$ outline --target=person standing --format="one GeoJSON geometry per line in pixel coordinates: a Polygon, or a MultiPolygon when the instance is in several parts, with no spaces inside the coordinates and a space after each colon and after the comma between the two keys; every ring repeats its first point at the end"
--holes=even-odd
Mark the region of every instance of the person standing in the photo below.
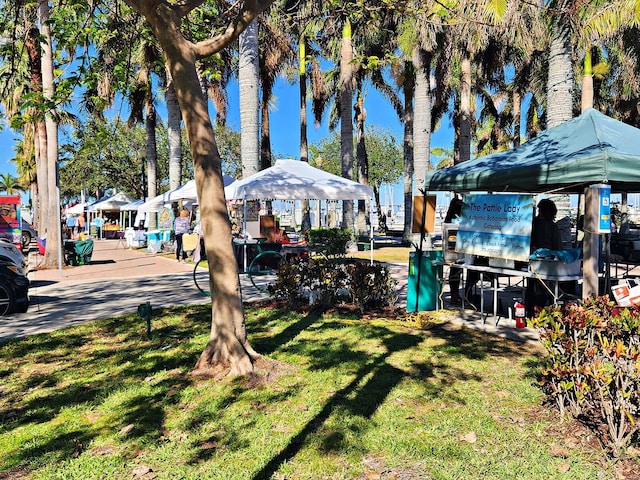
{"type": "Polygon", "coordinates": [[[182,209],[177,217],[174,222],[174,230],[176,242],[176,257],[179,263],[182,259],[182,261],[186,261],[187,255],[183,248],[183,235],[189,233],[190,227],[190,218],[189,220],[190,212],[186,209],[182,209]]]}
{"type": "Polygon", "coordinates": [[[78,217],[76,222],[78,235],[83,234],[84,234],[85,230],[85,221],[84,214],[80,213],[78,217]]]}

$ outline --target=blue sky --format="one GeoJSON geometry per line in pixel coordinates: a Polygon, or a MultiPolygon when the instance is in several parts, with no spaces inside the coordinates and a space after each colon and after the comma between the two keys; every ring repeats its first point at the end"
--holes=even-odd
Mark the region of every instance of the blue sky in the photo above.
{"type": "MultiPolygon", "coordinates": [[[[272,147],[274,155],[292,158],[299,158],[299,120],[298,89],[297,85],[290,85],[280,78],[274,90],[274,107],[271,112],[271,131],[272,147]]],[[[367,125],[375,125],[391,132],[401,144],[402,140],[402,125],[394,111],[388,104],[374,89],[370,88],[365,99],[365,107],[367,111],[367,125]]],[[[6,126],[0,133],[0,173],[9,173],[16,175],[15,165],[8,160],[14,156],[14,139],[18,137],[6,126]]],[[[239,130],[240,126],[238,102],[238,85],[234,82],[228,88],[229,98],[228,123],[231,128],[239,130]]],[[[441,128],[432,135],[432,145],[451,149],[453,140],[451,130],[447,125],[448,119],[446,117],[441,128]]],[[[310,144],[316,143],[329,134],[326,117],[319,129],[314,126],[310,106],[308,113],[308,132],[310,144]]],[[[400,203],[402,199],[402,189],[394,188],[394,203],[400,203]]],[[[166,119],[165,109],[160,106],[159,111],[161,116],[166,119]]]]}

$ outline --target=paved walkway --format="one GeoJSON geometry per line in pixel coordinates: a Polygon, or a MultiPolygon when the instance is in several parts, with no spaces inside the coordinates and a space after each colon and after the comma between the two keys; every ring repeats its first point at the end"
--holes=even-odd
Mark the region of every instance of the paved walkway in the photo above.
{"type": "MultiPolygon", "coordinates": [[[[138,305],[149,301],[153,308],[209,303],[210,299],[199,292],[193,281],[194,264],[178,262],[174,259],[140,250],[125,249],[117,240],[95,240],[93,256],[89,265],[46,270],[32,270],[29,274],[32,284],[30,290],[31,305],[27,313],[2,317],[0,324],[0,343],[11,338],[50,331],[99,319],[136,312],[138,305]]],[[[496,327],[491,319],[483,323],[479,315],[468,311],[459,313],[454,320],[469,327],[522,341],[536,340],[537,336],[531,329],[515,329],[513,323],[503,318],[496,327]]],[[[406,305],[407,264],[390,266],[392,276],[398,280],[399,290],[399,305],[406,305]]],[[[246,275],[240,275],[244,301],[268,298],[252,286],[246,275]]],[[[30,265],[34,265],[38,256],[30,252],[30,265]]]]}

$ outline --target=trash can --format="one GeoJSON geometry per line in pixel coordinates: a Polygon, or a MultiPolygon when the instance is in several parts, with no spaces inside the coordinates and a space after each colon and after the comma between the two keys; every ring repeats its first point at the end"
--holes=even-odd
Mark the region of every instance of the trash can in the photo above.
{"type": "Polygon", "coordinates": [[[410,252],[407,291],[407,312],[426,311],[430,311],[435,310],[441,307],[440,302],[441,284],[443,276],[443,269],[442,265],[443,255],[443,250],[430,250],[428,251],[422,251],[422,255],[418,258],[420,251],[410,252]]]}

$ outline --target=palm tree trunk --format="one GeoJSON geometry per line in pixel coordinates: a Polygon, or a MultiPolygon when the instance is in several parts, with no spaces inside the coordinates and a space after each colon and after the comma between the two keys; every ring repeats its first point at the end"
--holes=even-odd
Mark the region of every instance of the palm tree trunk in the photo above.
{"type": "MultiPolygon", "coordinates": [[[[147,172],[147,186],[149,198],[154,198],[157,194],[157,157],[156,134],[156,112],[151,99],[148,99],[146,107],[146,117],[145,121],[146,133],[146,150],[147,172]]],[[[149,230],[154,230],[158,228],[156,214],[152,212],[149,219],[149,230]]]]}
{"type": "Polygon", "coordinates": [[[424,180],[426,175],[426,171],[430,168],[430,145],[431,123],[431,103],[430,78],[430,56],[423,50],[417,47],[414,50],[413,62],[416,74],[415,93],[415,111],[413,131],[414,149],[414,173],[416,184],[416,189],[424,187],[424,180]]]}
{"type": "Polygon", "coordinates": [[[259,61],[258,28],[257,22],[253,20],[239,37],[239,72],[238,76],[240,103],[241,143],[241,149],[243,177],[259,172],[259,113],[260,109],[259,102],[259,61]]]}
{"type": "MultiPolygon", "coordinates": [[[[42,220],[47,236],[47,245],[44,262],[45,266],[53,266],[57,264],[61,269],[61,236],[59,202],[57,179],[56,173],[58,164],[58,139],[57,124],[54,111],[47,111],[45,118],[46,140],[46,150],[39,152],[46,158],[47,180],[47,197],[43,199],[45,203],[41,203],[44,215],[42,220]]],[[[42,91],[45,99],[53,99],[55,91],[53,67],[53,53],[51,31],[49,23],[50,13],[48,1],[39,1],[38,8],[41,34],[43,39],[41,44],[42,52],[41,60],[42,64],[42,91]]]]}
{"type": "MultiPolygon", "coordinates": [[[[340,56],[340,105],[341,127],[341,152],[342,178],[353,179],[353,127],[351,117],[351,108],[353,96],[353,68],[351,63],[353,59],[353,52],[351,34],[351,26],[348,19],[343,28],[340,56]]],[[[354,209],[352,201],[343,201],[343,215],[342,224],[344,228],[353,230],[354,224],[354,209]]]]}
{"type": "Polygon", "coordinates": [[[165,95],[167,106],[167,113],[168,117],[167,124],[167,129],[169,153],[169,183],[170,189],[178,188],[182,182],[182,164],[181,125],[181,113],[180,108],[172,80],[169,72],[167,72],[167,86],[165,95]]]}
{"type": "MultiPolygon", "coordinates": [[[[365,138],[365,130],[366,110],[364,107],[364,100],[360,94],[354,108],[355,112],[356,134],[356,153],[358,176],[358,182],[368,186],[369,183],[368,172],[369,166],[365,138]]],[[[368,233],[367,229],[366,200],[358,200],[357,221],[357,233],[364,236],[368,233]]]]}
{"type": "Polygon", "coordinates": [[[519,92],[515,91],[512,93],[513,113],[513,136],[512,140],[513,148],[517,148],[521,142],[521,96],[519,92]]]}
{"type": "Polygon", "coordinates": [[[549,53],[549,65],[547,89],[547,128],[552,128],[572,118],[572,93],[574,81],[571,58],[571,36],[569,22],[562,12],[570,0],[563,0],[558,6],[554,24],[552,28],[552,38],[549,53]]]}
{"type": "Polygon", "coordinates": [[[590,49],[587,49],[585,54],[584,67],[584,72],[582,81],[581,110],[583,112],[587,109],[593,107],[594,95],[593,79],[592,64],[591,53],[590,49]]]}
{"type": "MultiPolygon", "coordinates": [[[[307,118],[307,107],[306,103],[307,89],[306,58],[306,40],[304,36],[301,36],[299,50],[299,87],[300,133],[300,161],[309,162],[308,153],[307,118]]],[[[303,199],[301,203],[302,216],[301,221],[302,230],[305,231],[311,228],[310,207],[308,199],[303,199]]],[[[295,216],[295,207],[294,214],[295,216]]]]}
{"type": "Polygon", "coordinates": [[[459,148],[459,161],[463,162],[470,159],[471,136],[471,62],[469,58],[465,56],[461,62],[461,81],[460,104],[460,125],[459,148]]]}
{"type": "Polygon", "coordinates": [[[403,120],[404,132],[403,138],[404,158],[403,186],[404,188],[404,219],[403,242],[406,246],[412,243],[413,188],[414,170],[414,147],[413,143],[414,113],[415,79],[411,62],[405,62],[405,80],[403,85],[404,101],[404,116],[403,120]]]}

